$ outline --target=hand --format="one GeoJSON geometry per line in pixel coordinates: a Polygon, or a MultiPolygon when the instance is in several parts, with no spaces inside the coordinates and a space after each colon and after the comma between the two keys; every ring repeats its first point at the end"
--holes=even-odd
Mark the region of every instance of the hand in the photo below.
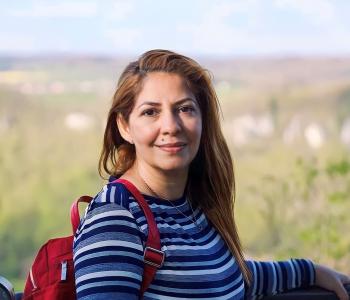
{"type": "Polygon", "coordinates": [[[349,300],[349,297],[343,285],[346,284],[350,284],[350,277],[344,274],[338,272],[323,265],[315,264],[315,270],[316,276],[315,285],[328,290],[335,292],[340,300],[349,300]]]}

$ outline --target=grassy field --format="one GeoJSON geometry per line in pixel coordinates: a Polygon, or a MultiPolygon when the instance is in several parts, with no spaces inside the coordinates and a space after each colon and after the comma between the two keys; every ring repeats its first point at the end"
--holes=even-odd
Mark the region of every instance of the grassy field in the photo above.
{"type": "MultiPolygon", "coordinates": [[[[271,58],[261,59],[247,58],[227,60],[200,59],[201,63],[211,71],[223,113],[223,128],[234,159],[237,182],[236,215],[242,240],[248,257],[256,259],[286,259],[290,257],[306,257],[347,272],[350,264],[350,221],[348,214],[350,207],[350,148],[340,137],[345,123],[350,117],[350,58],[271,58]]],[[[83,194],[95,195],[104,183],[98,176],[97,167],[106,115],[117,79],[127,58],[115,59],[87,57],[61,57],[11,58],[7,57],[0,60],[0,274],[15,280],[15,287],[20,290],[36,251],[49,238],[70,233],[69,206],[76,197],[83,194]]]]}

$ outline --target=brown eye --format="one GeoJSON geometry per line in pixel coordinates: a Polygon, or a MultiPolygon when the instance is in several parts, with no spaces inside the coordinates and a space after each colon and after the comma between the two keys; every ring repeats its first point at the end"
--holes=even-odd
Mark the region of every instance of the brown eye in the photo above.
{"type": "Polygon", "coordinates": [[[185,113],[191,113],[195,111],[195,109],[191,106],[183,106],[179,108],[179,111],[185,113]]]}
{"type": "Polygon", "coordinates": [[[144,116],[155,116],[157,113],[158,112],[154,109],[148,109],[142,112],[143,117],[144,116]]]}

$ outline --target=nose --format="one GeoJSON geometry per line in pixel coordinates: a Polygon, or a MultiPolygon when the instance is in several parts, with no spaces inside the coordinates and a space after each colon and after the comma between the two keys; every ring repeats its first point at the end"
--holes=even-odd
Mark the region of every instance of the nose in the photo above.
{"type": "Polygon", "coordinates": [[[166,134],[170,135],[174,135],[181,131],[181,120],[178,115],[171,111],[167,111],[162,114],[161,121],[161,133],[166,135],[166,134]]]}

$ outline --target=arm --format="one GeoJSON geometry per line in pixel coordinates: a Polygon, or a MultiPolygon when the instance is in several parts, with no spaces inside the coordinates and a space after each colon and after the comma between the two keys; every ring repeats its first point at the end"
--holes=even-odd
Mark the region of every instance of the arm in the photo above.
{"type": "Polygon", "coordinates": [[[143,273],[143,250],[141,234],[134,218],[128,210],[117,204],[113,203],[94,203],[93,209],[88,212],[80,229],[77,233],[74,243],[74,263],[77,294],[77,300],[90,299],[88,300],[117,299],[138,299],[143,273]]]}
{"type": "Polygon", "coordinates": [[[315,269],[313,264],[311,261],[303,259],[291,259],[287,261],[274,262],[276,261],[267,262],[247,261],[247,264],[252,274],[252,282],[246,294],[246,299],[259,299],[267,295],[272,295],[296,288],[303,287],[309,287],[315,283],[315,269]]]}
{"type": "Polygon", "coordinates": [[[350,300],[347,292],[343,285],[346,284],[350,284],[350,277],[344,274],[338,272],[325,266],[320,265],[315,263],[316,280],[315,285],[328,290],[333,291],[337,295],[340,300],[350,300]]]}

